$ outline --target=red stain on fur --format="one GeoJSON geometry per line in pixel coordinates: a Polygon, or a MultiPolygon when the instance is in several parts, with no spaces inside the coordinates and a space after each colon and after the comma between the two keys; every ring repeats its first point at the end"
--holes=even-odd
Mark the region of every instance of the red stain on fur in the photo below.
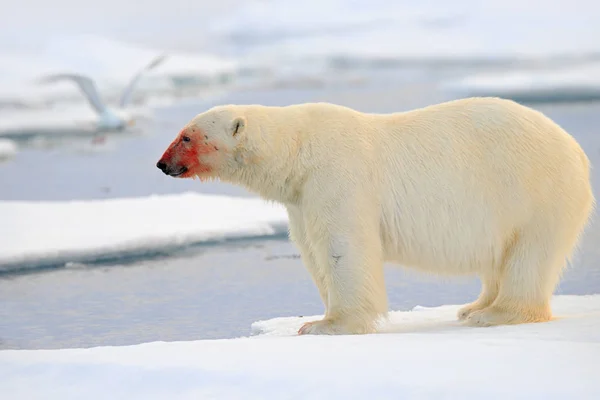
{"type": "Polygon", "coordinates": [[[194,145],[194,147],[197,151],[198,154],[209,154],[215,151],[215,146],[213,145],[209,142],[205,141],[201,141],[200,143],[194,145]]]}
{"type": "Polygon", "coordinates": [[[200,164],[198,157],[198,151],[195,146],[190,146],[190,148],[186,149],[180,154],[179,158],[182,165],[187,167],[188,171],[181,176],[185,177],[190,177],[200,172],[198,171],[200,164]]]}
{"type": "Polygon", "coordinates": [[[194,164],[198,163],[198,153],[197,149],[193,146],[188,149],[183,150],[179,156],[180,163],[188,167],[189,168],[194,164]]]}
{"type": "Polygon", "coordinates": [[[192,129],[191,136],[184,128],[169,146],[161,158],[161,161],[166,163],[175,167],[187,167],[188,171],[180,176],[185,178],[197,175],[208,174],[213,170],[210,165],[202,163],[200,159],[203,156],[218,152],[219,147],[218,144],[212,143],[208,140],[206,140],[207,136],[202,134],[202,131],[198,133],[196,129],[192,129]],[[184,136],[190,136],[192,141],[186,142],[182,141],[184,136]]]}
{"type": "Polygon", "coordinates": [[[189,160],[190,164],[189,168],[191,175],[196,174],[205,174],[209,173],[213,170],[209,165],[201,163],[198,157],[202,155],[207,155],[215,152],[214,145],[204,141],[200,141],[200,142],[193,145],[191,150],[184,155],[186,162],[189,160]]]}

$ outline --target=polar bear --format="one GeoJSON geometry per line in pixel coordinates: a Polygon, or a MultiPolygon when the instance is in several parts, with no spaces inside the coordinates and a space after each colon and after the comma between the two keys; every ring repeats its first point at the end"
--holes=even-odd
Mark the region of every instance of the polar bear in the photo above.
{"type": "Polygon", "coordinates": [[[289,215],[291,240],[296,244],[325,305],[324,319],[305,323],[298,334],[359,334],[375,332],[379,321],[387,315],[388,307],[384,279],[384,261],[440,275],[478,275],[483,285],[479,298],[460,309],[457,317],[468,325],[483,326],[547,321],[551,319],[550,300],[562,272],[593,212],[595,201],[591,187],[589,160],[575,139],[542,113],[505,99],[484,97],[455,100],[414,110],[387,114],[368,114],[335,104],[313,103],[276,107],[256,105],[220,105],[196,116],[179,133],[156,165],[167,175],[183,178],[218,179],[243,186],[264,198],[285,205],[289,215]]]}

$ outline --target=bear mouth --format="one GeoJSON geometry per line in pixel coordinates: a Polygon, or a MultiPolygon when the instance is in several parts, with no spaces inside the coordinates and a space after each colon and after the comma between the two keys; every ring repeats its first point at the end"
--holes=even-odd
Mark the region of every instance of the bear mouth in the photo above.
{"type": "Polygon", "coordinates": [[[177,177],[183,174],[188,171],[188,168],[184,166],[179,169],[179,170],[171,172],[170,175],[170,176],[175,177],[177,177]]]}

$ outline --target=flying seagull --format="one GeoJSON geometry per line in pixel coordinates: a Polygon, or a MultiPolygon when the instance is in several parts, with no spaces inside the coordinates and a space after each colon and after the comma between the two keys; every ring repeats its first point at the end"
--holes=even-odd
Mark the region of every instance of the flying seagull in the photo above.
{"type": "Polygon", "coordinates": [[[40,83],[51,83],[63,80],[70,80],[75,82],[84,95],[91,107],[98,114],[97,127],[97,131],[119,131],[124,129],[134,123],[134,119],[122,110],[130,101],[134,90],[137,84],[144,73],[158,66],[167,58],[167,54],[161,54],[155,58],[132,78],[124,90],[119,101],[119,110],[115,110],[107,106],[103,101],[98,91],[94,80],[84,75],[75,73],[53,74],[45,77],[39,80],[40,83]]]}

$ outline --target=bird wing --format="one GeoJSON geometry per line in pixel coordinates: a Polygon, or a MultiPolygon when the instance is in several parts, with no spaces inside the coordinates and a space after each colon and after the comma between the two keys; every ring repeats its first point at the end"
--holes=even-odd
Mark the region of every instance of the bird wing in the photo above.
{"type": "Polygon", "coordinates": [[[63,74],[53,74],[38,80],[43,83],[51,83],[63,80],[70,80],[76,83],[94,110],[99,114],[100,114],[106,111],[106,107],[101,98],[94,82],[91,78],[80,74],[68,73],[63,74]]]}
{"type": "Polygon", "coordinates": [[[167,54],[161,54],[156,57],[133,77],[126,88],[124,90],[119,103],[120,108],[124,108],[128,104],[131,99],[131,96],[135,87],[140,79],[144,73],[156,67],[162,63],[167,58],[167,54]]]}

